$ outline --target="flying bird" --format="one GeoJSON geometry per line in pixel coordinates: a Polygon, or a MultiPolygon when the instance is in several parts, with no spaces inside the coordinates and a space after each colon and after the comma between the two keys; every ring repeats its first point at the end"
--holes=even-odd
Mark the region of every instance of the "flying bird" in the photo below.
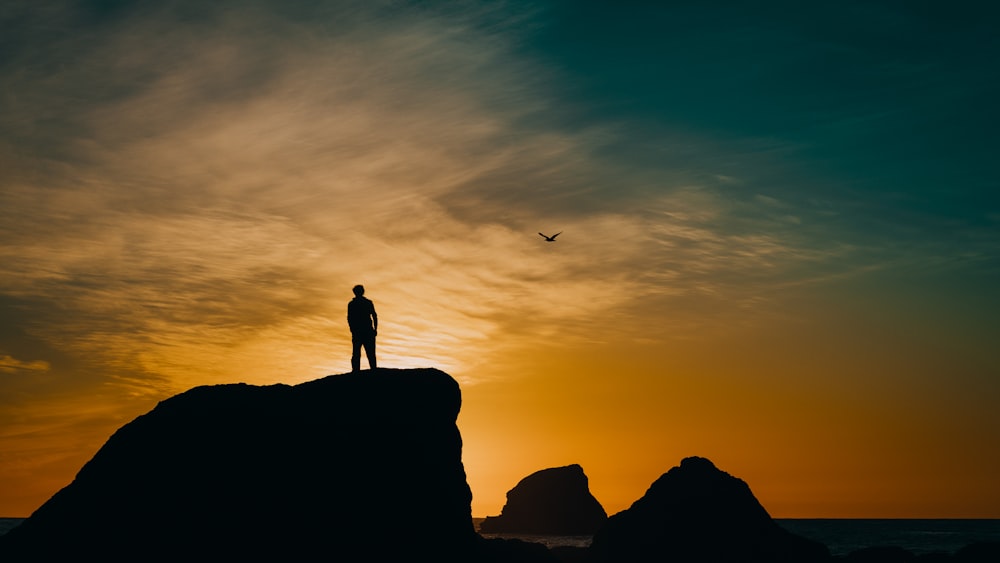
{"type": "Polygon", "coordinates": [[[545,241],[550,242],[554,242],[556,238],[561,232],[554,234],[556,235],[548,236],[539,232],[538,234],[543,237],[544,237],[545,241]]]}

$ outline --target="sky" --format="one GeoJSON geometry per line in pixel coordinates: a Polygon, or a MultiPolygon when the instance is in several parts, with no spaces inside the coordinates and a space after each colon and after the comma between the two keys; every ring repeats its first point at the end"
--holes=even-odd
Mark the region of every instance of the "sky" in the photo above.
{"type": "Polygon", "coordinates": [[[683,457],[702,456],[743,480],[773,517],[1000,517],[1000,193],[996,171],[1000,45],[993,2],[836,1],[832,2],[362,1],[6,0],[0,11],[0,516],[26,517],[73,478],[113,432],[162,400],[198,385],[298,383],[350,371],[350,336],[345,317],[352,286],[363,283],[379,314],[379,366],[398,368],[436,367],[452,375],[463,388],[459,423],[474,516],[499,515],[507,491],[535,470],[579,463],[609,515],[625,509],[683,457]]]}

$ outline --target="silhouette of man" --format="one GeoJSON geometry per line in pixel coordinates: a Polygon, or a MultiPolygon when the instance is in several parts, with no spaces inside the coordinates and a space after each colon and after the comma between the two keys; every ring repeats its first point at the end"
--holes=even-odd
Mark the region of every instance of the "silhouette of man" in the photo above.
{"type": "Polygon", "coordinates": [[[352,368],[354,372],[360,371],[360,350],[364,347],[370,368],[376,369],[375,341],[378,324],[378,318],[372,301],[364,297],[365,288],[360,284],[353,287],[354,298],[349,302],[347,309],[347,319],[352,335],[352,368]]]}

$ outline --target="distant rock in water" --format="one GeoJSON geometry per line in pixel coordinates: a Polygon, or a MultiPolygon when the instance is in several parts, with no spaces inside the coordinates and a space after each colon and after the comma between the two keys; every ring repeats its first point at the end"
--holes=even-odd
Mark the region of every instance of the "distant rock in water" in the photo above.
{"type": "MultiPolygon", "coordinates": [[[[333,376],[293,386],[253,386],[241,384],[198,387],[166,400],[117,431],[69,484],[0,541],[0,561],[405,561],[416,560],[453,561],[506,560],[482,555],[487,542],[474,531],[471,516],[471,495],[461,458],[462,440],[455,422],[462,402],[458,383],[448,375],[435,369],[381,370],[333,376]],[[389,525],[392,517],[405,519],[404,525],[389,525]]],[[[518,545],[488,544],[517,553],[518,545]]]]}
{"type": "Polygon", "coordinates": [[[830,560],[829,550],[820,543],[792,534],[779,526],[756,499],[745,482],[717,469],[709,459],[691,457],[685,459],[654,482],[645,494],[628,509],[611,516],[605,526],[595,534],[590,550],[594,561],[622,563],[665,561],[676,563],[810,563],[830,560]]]}
{"type": "Polygon", "coordinates": [[[607,521],[607,513],[589,490],[588,479],[580,465],[574,464],[568,466],[541,470],[526,477],[507,493],[507,501],[499,516],[487,517],[480,525],[480,533],[512,533],[550,535],[592,535],[607,521]]]}

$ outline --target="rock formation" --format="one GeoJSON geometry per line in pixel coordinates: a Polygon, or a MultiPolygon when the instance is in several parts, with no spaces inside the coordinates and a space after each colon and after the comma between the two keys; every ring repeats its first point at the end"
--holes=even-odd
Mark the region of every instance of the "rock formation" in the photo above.
{"type": "Polygon", "coordinates": [[[482,551],[490,544],[505,552],[518,552],[518,544],[488,543],[474,531],[471,516],[471,495],[461,458],[462,440],[455,422],[462,402],[459,387],[450,376],[437,370],[380,370],[327,377],[298,385],[253,386],[240,384],[199,387],[166,400],[117,431],[68,485],[0,540],[1,561],[394,561],[415,560],[458,561],[503,560],[482,551]]]}
{"type": "Polygon", "coordinates": [[[507,500],[499,516],[488,517],[480,524],[480,533],[510,533],[552,535],[593,535],[607,520],[607,513],[589,490],[588,479],[580,465],[574,464],[568,466],[541,470],[526,477],[507,493],[507,500]]]}
{"type": "Polygon", "coordinates": [[[830,560],[829,550],[821,544],[793,534],[781,528],[758,502],[745,482],[717,469],[710,460],[692,457],[684,460],[654,482],[645,494],[629,508],[610,517],[604,527],[595,534],[590,550],[594,560],[602,562],[629,563],[653,561],[669,561],[673,563],[806,563],[830,560]]]}

